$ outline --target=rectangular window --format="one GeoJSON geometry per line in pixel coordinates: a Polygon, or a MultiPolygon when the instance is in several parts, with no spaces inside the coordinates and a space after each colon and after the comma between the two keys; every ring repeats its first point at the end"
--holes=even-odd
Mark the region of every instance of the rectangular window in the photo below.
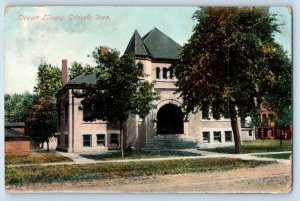
{"type": "Polygon", "coordinates": [[[252,130],[247,131],[249,132],[249,136],[252,136],[252,130]]]}
{"type": "Polygon", "coordinates": [[[68,143],[69,145],[68,140],[69,142],[68,137],[70,136],[66,135],[65,136],[65,147],[68,147],[68,143]]]}
{"type": "Polygon", "coordinates": [[[97,134],[97,146],[103,146],[101,145],[105,146],[105,134],[97,134]]]}
{"type": "Polygon", "coordinates": [[[60,136],[61,135],[57,135],[57,144],[59,147],[61,143],[60,136]]]}
{"type": "Polygon", "coordinates": [[[201,133],[203,134],[203,142],[205,143],[209,143],[210,132],[205,132],[201,133]]]}
{"type": "Polygon", "coordinates": [[[65,124],[67,124],[68,123],[69,115],[68,116],[69,112],[68,110],[69,106],[68,103],[65,103],[64,112],[65,110],[65,124]]]}
{"type": "Polygon", "coordinates": [[[83,146],[86,147],[91,147],[92,143],[91,144],[92,136],[93,135],[83,135],[83,146]]]}
{"type": "Polygon", "coordinates": [[[221,142],[221,131],[214,131],[214,142],[221,142]]]}
{"type": "Polygon", "coordinates": [[[228,142],[232,142],[232,131],[225,131],[225,141],[228,142]]]}
{"type": "Polygon", "coordinates": [[[110,144],[115,144],[119,145],[119,134],[115,133],[111,133],[113,134],[110,134],[110,144]]]}

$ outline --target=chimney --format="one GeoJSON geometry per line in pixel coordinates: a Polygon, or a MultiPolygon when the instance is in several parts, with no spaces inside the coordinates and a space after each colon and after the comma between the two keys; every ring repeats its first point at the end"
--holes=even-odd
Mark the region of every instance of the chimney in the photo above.
{"type": "Polygon", "coordinates": [[[107,53],[109,51],[109,47],[105,46],[100,46],[100,52],[103,53],[107,53]]]}
{"type": "Polygon", "coordinates": [[[62,61],[62,74],[61,83],[63,88],[67,83],[68,81],[68,77],[67,77],[68,75],[67,70],[68,72],[67,65],[67,61],[68,60],[64,59],[62,61]]]}

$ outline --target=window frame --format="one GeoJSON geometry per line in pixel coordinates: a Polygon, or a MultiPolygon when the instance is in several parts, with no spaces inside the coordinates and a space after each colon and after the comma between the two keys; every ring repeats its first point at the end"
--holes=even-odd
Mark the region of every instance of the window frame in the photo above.
{"type": "Polygon", "coordinates": [[[117,133],[110,133],[110,145],[115,144],[117,144],[119,146],[120,145],[119,138],[119,134],[117,133]],[[111,139],[116,140],[117,140],[117,143],[111,141],[113,140],[111,139]],[[112,136],[117,136],[113,138],[112,137],[112,136]]]}
{"type": "Polygon", "coordinates": [[[217,142],[222,143],[221,131],[213,131],[214,138],[214,142],[217,142]],[[217,139],[218,139],[220,140],[216,140],[216,135],[217,134],[219,134],[219,137],[217,139]]]}
{"type": "Polygon", "coordinates": [[[156,67],[156,79],[160,79],[161,69],[158,67],[156,67]]]}
{"type": "Polygon", "coordinates": [[[106,144],[106,135],[104,134],[99,133],[101,134],[96,134],[96,142],[97,146],[105,146],[106,144]],[[99,140],[98,138],[99,136],[103,136],[104,137],[103,140],[99,140]],[[99,142],[103,142],[104,143],[99,143],[99,142]]]}
{"type": "Polygon", "coordinates": [[[92,135],[90,134],[84,134],[82,135],[83,145],[82,143],[83,147],[92,147],[92,135]],[[89,141],[89,146],[87,145],[84,144],[86,143],[84,142],[89,141]],[[90,139],[88,140],[83,139],[88,136],[90,139]]]}
{"type": "Polygon", "coordinates": [[[163,70],[162,75],[162,79],[167,80],[168,78],[168,69],[165,67],[163,67],[162,72],[163,70]]]}
{"type": "MultiPolygon", "coordinates": [[[[204,143],[210,143],[210,131],[203,131],[202,134],[202,139],[204,143]],[[204,134],[205,134],[209,135],[207,136],[207,140],[204,140],[204,134]]],[[[205,136],[205,138],[206,138],[206,137],[205,136]]]]}
{"type": "Polygon", "coordinates": [[[233,140],[232,131],[226,131],[224,132],[225,136],[225,142],[232,142],[233,140]],[[228,138],[227,134],[230,133],[230,140],[227,140],[228,138]]]}

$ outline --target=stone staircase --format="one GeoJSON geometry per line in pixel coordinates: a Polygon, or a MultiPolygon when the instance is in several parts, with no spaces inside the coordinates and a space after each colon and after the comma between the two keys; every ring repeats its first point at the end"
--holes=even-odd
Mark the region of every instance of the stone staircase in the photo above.
{"type": "Polygon", "coordinates": [[[194,139],[187,136],[183,134],[166,134],[164,135],[157,135],[151,138],[144,147],[143,150],[158,150],[177,149],[183,149],[198,148],[198,142],[194,139]]]}

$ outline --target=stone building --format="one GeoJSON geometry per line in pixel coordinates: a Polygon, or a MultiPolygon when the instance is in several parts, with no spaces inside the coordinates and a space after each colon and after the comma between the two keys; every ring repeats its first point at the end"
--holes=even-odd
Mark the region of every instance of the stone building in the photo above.
{"type": "MultiPolygon", "coordinates": [[[[155,108],[150,111],[145,121],[141,119],[136,115],[129,116],[125,128],[127,146],[137,149],[144,148],[150,142],[158,136],[168,136],[172,141],[172,136],[178,136],[182,139],[196,142],[197,146],[205,148],[219,146],[230,145],[234,144],[233,134],[231,128],[230,119],[222,118],[218,120],[213,119],[209,110],[190,115],[188,119],[183,119],[183,114],[181,110],[182,100],[179,96],[178,90],[175,85],[176,79],[172,65],[178,58],[180,52],[181,46],[173,40],[156,28],[155,28],[142,37],[139,35],[138,30],[134,32],[124,53],[125,54],[134,54],[137,61],[143,62],[144,68],[145,77],[141,78],[150,82],[156,80],[155,89],[160,94],[160,99],[154,102],[155,108]]],[[[82,111],[78,110],[81,100],[73,96],[72,91],[80,88],[82,83],[96,83],[96,74],[84,74],[77,77],[72,80],[67,81],[67,60],[62,60],[62,82],[63,88],[57,93],[58,113],[58,142],[57,149],[70,152],[98,151],[119,148],[120,141],[119,131],[117,125],[111,125],[104,121],[99,120],[92,122],[84,122],[82,111]]],[[[157,138],[162,142],[165,138],[157,138]]],[[[239,122],[239,128],[241,127],[239,122]]]]}

